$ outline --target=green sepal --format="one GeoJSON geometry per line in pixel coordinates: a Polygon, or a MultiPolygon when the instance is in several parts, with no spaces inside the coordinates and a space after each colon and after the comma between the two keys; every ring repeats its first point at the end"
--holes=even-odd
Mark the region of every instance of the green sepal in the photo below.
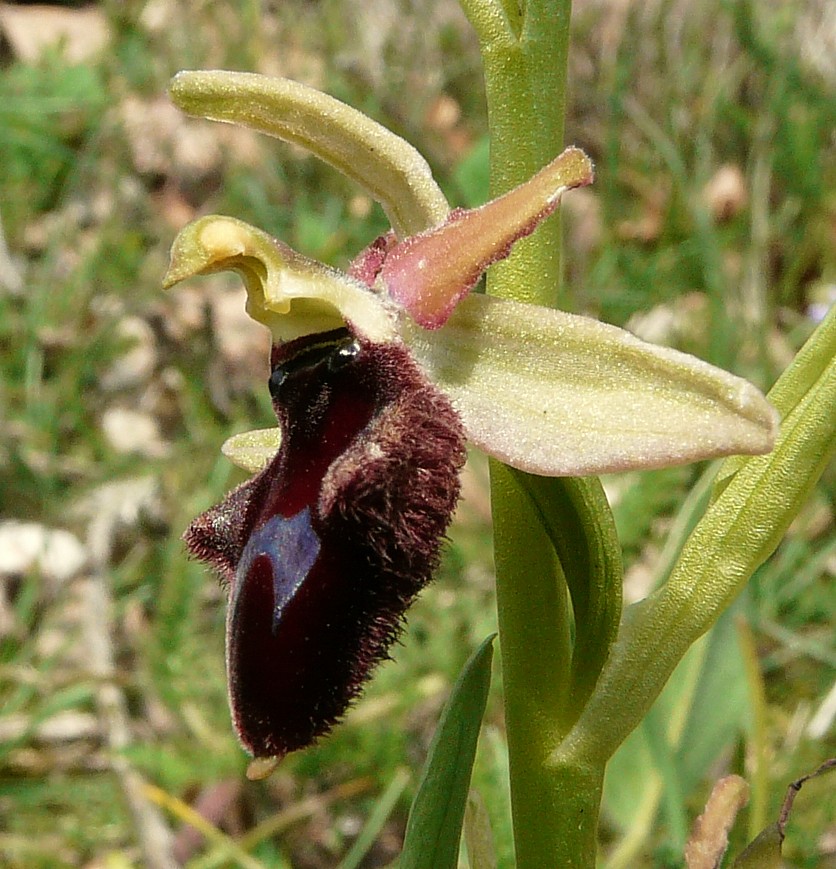
{"type": "Polygon", "coordinates": [[[242,125],[304,147],[357,183],[381,204],[398,236],[403,238],[440,223],[449,212],[449,207],[425,160],[409,143],[357,110],[315,89],[291,80],[249,73],[225,71],[182,71],[171,80],[169,91],[173,102],[187,114],[242,125]]]}
{"type": "Polygon", "coordinates": [[[624,470],[660,467],[738,453],[757,454],[770,451],[776,434],[777,414],[757,389],[748,382],[689,355],[642,341],[624,330],[597,321],[551,309],[479,295],[464,297],[442,328],[428,332],[402,316],[400,333],[430,378],[451,398],[473,443],[502,462],[527,472],[547,476],[581,476],[624,470]]]}

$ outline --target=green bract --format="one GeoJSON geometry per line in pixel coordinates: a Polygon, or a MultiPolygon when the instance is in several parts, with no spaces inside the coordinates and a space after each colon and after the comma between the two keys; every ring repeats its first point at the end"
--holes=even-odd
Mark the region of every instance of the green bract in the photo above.
{"type": "MultiPolygon", "coordinates": [[[[592,182],[592,165],[580,150],[569,148],[523,185],[475,210],[450,212],[424,161],[406,142],[346,105],[300,84],[249,74],[218,72],[181,72],[170,90],[177,105],[192,114],[242,124],[305,146],[361,184],[383,205],[395,231],[360,254],[349,276],[296,253],[260,230],[228,217],[208,216],[187,226],[175,240],[166,286],[193,275],[234,268],[246,281],[249,314],[270,328],[276,343],[345,325],[357,338],[372,342],[404,342],[425,373],[450,397],[473,443],[514,467],[539,475],[570,476],[682,463],[715,456],[768,453],[775,440],[778,416],[759,391],[747,382],[685,354],[644,343],[624,330],[558,311],[468,293],[488,266],[508,255],[514,242],[531,232],[555,209],[564,191],[592,182]]],[[[248,470],[259,470],[277,452],[279,430],[238,435],[225,445],[224,453],[248,470]]]]}

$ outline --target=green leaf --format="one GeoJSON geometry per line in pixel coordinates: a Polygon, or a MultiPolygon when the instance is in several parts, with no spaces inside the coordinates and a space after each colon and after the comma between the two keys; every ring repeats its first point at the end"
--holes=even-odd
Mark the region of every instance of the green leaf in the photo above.
{"type": "Polygon", "coordinates": [[[674,851],[682,849],[687,825],[685,819],[689,807],[684,799],[704,778],[705,772],[742,732],[745,725],[746,682],[734,619],[735,611],[727,611],[712,631],[688,650],[643,722],[624,742],[607,766],[604,803],[607,816],[624,834],[609,859],[610,869],[634,865],[652,837],[658,838],[660,813],[666,829],[667,842],[674,851]]]}
{"type": "Polygon", "coordinates": [[[409,815],[403,849],[399,864],[400,869],[445,869],[456,866],[474,756],[489,689],[493,638],[492,634],[481,645],[467,662],[455,684],[443,711],[434,736],[418,790],[409,815]]]}
{"type": "Polygon", "coordinates": [[[731,476],[687,541],[666,585],[652,596],[629,609],[611,655],[573,733],[562,744],[554,758],[607,758],[642,718],[687,648],[715,622],[757,569],[773,553],[836,450],[836,355],[836,308],[813,334],[807,347],[778,383],[783,395],[793,396],[792,406],[784,416],[778,441],[771,454],[747,459],[731,476]],[[813,370],[821,372],[806,389],[796,388],[799,380],[808,385],[813,370]]]}
{"type": "Polygon", "coordinates": [[[570,594],[574,613],[575,633],[567,708],[567,714],[576,716],[591,693],[616,637],[621,616],[623,571],[620,547],[612,514],[600,481],[596,478],[542,477],[515,471],[514,478],[531,500],[542,525],[552,544],[563,571],[570,594]]]}

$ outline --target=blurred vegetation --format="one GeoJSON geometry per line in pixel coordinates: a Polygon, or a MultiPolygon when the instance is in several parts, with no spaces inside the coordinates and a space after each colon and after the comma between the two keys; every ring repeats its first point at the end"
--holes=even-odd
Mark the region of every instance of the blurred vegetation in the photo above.
{"type": "MultiPolygon", "coordinates": [[[[234,282],[214,278],[165,296],[158,287],[176,229],[199,213],[226,212],[261,226],[309,255],[341,266],[386,227],[381,213],[344,179],[297,150],[221,126],[179,118],[165,102],[165,83],[180,68],[227,67],[294,76],[339,96],[405,136],[425,154],[454,204],[478,204],[488,195],[484,110],[476,43],[453,0],[229,2],[128,2],[84,6],[108,39],[97,48],[93,26],[37,52],[22,47],[5,18],[0,97],[0,211],[6,247],[0,263],[0,520],[19,545],[20,522],[70,531],[84,544],[88,566],[67,577],[44,561],[3,562],[0,578],[0,864],[11,867],[140,866],[149,863],[149,827],[138,824],[131,793],[172,830],[182,865],[283,867],[386,866],[397,856],[411,794],[446,691],[466,658],[495,625],[485,463],[475,455],[440,577],[413,610],[403,641],[341,728],[319,746],[288,759],[268,782],[244,780],[246,761],[230,729],[224,681],[222,592],[204,569],[187,560],[177,537],[190,518],[242,478],[217,452],[231,433],[270,424],[263,339],[227,314],[239,298],[234,282]],[[187,829],[189,806],[205,814],[205,838],[187,829]],[[133,769],[159,790],[129,784],[133,769]]],[[[596,185],[566,200],[567,305],[687,350],[769,387],[836,294],[836,20],[828,0],[781,0],[764,16],[751,0],[658,0],[645,4],[577,0],[567,136],[597,162],[596,185]]],[[[737,770],[752,782],[751,826],[762,826],[777,813],[786,784],[834,753],[835,472],[830,470],[777,553],[722,622],[685,660],[653,712],[614,760],[607,780],[602,847],[612,866],[680,866],[684,836],[718,775],[737,770]]],[[[662,574],[670,543],[700,506],[700,466],[607,479],[628,564],[627,597],[641,597],[662,574]]],[[[496,673],[473,781],[490,813],[500,867],[512,866],[500,676],[496,673]]],[[[836,866],[836,796],[825,778],[806,785],[791,821],[784,854],[793,867],[836,866]]],[[[48,35],[50,23],[30,9],[29,30],[48,35]]]]}

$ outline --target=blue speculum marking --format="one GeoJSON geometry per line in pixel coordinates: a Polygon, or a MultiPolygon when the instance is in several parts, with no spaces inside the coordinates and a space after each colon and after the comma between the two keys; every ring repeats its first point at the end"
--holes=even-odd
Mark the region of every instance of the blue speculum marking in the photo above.
{"type": "Polygon", "coordinates": [[[253,565],[261,557],[268,558],[272,569],[274,598],[273,633],[277,629],[283,609],[300,587],[316,561],[320,551],[321,543],[311,524],[310,507],[305,508],[289,518],[275,515],[251,535],[244,549],[236,573],[236,598],[253,565]]]}

